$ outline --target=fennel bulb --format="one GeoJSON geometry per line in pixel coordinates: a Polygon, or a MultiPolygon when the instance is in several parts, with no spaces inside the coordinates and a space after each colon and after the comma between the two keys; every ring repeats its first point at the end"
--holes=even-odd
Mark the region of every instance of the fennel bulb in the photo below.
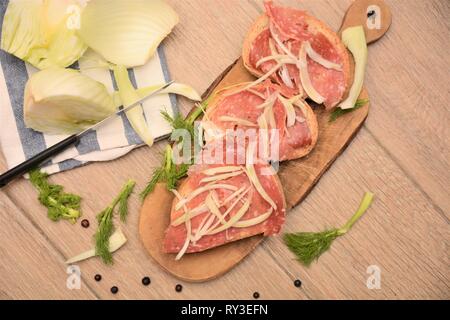
{"type": "Polygon", "coordinates": [[[78,34],[87,45],[102,56],[108,61],[118,65],[122,65],[128,68],[144,65],[155,52],[159,44],[171,31],[178,22],[178,17],[171,7],[162,0],[90,0],[81,15],[81,27],[78,34]]]}
{"type": "Polygon", "coordinates": [[[24,96],[24,118],[26,126],[35,130],[51,134],[72,134],[80,131],[90,126],[112,114],[116,110],[113,99],[103,84],[92,79],[76,70],[60,68],[50,68],[38,72],[32,75],[26,84],[24,96]]]}
{"type": "MultiPolygon", "coordinates": [[[[140,99],[140,97],[136,90],[133,86],[129,78],[128,74],[128,70],[123,66],[115,66],[113,69],[116,82],[119,90],[118,93],[124,105],[129,105],[140,99]]],[[[154,139],[146,121],[143,110],[142,105],[140,105],[126,112],[126,115],[132,127],[139,136],[148,146],[152,146],[154,142],[154,139]]]]}
{"type": "Polygon", "coordinates": [[[87,47],[76,33],[77,21],[72,26],[69,22],[69,19],[74,19],[79,21],[84,0],[10,0],[4,18],[2,27],[1,48],[5,51],[16,56],[40,69],[52,67],[67,67],[79,59],[85,51],[87,47]]]}

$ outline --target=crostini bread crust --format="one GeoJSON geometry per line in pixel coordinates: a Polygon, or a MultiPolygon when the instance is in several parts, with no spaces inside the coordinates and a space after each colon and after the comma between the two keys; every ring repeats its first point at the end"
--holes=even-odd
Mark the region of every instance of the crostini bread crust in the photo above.
{"type": "MultiPolygon", "coordinates": [[[[312,108],[305,102],[306,110],[305,118],[308,124],[311,135],[311,142],[309,145],[298,148],[285,157],[280,159],[280,161],[294,160],[295,159],[301,158],[307,155],[312,151],[316,144],[318,139],[319,133],[318,123],[317,118],[312,108]]],[[[224,88],[216,92],[210,100],[206,109],[206,118],[208,117],[226,96],[226,92],[231,92],[237,90],[249,84],[250,83],[241,83],[235,85],[224,88]]]]}

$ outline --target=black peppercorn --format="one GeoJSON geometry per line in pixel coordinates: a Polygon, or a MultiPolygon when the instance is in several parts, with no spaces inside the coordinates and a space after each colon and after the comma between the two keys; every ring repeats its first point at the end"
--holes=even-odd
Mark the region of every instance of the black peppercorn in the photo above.
{"type": "Polygon", "coordinates": [[[81,222],[81,226],[84,228],[88,228],[90,225],[90,224],[89,220],[85,219],[84,218],[81,222]]]}
{"type": "Polygon", "coordinates": [[[151,283],[151,279],[148,277],[144,277],[142,280],[142,284],[146,286],[147,286],[151,283]]]}
{"type": "Polygon", "coordinates": [[[254,292],[253,294],[253,298],[256,299],[257,299],[261,296],[260,295],[258,292],[254,292]]]}
{"type": "Polygon", "coordinates": [[[101,281],[102,277],[100,274],[96,274],[94,278],[96,282],[97,280],[97,282],[101,281]]]}
{"type": "Polygon", "coordinates": [[[183,288],[181,284],[177,284],[175,287],[176,292],[181,292],[183,288]]]}
{"type": "Polygon", "coordinates": [[[294,286],[297,287],[301,287],[302,283],[301,280],[297,279],[294,281],[294,286]]]}
{"type": "Polygon", "coordinates": [[[111,286],[111,293],[116,294],[117,294],[119,290],[117,286],[113,286],[112,288],[111,286]]]}

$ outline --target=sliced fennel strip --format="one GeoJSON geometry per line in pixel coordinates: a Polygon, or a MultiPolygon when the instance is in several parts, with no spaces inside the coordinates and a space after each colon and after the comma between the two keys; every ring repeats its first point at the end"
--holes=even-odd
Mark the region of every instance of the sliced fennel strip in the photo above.
{"type": "MultiPolygon", "coordinates": [[[[190,210],[189,216],[191,219],[197,216],[206,212],[207,212],[208,209],[205,203],[200,205],[190,210]]],[[[230,195],[221,203],[219,207],[221,207],[227,204],[235,198],[237,197],[244,192],[245,188],[245,185],[238,190],[234,192],[230,195]]],[[[186,217],[184,213],[183,215],[177,218],[172,224],[172,226],[177,226],[183,223],[186,217]]]]}
{"type": "Polygon", "coordinates": [[[259,92],[256,90],[249,88],[245,91],[247,91],[263,99],[264,100],[266,100],[266,98],[264,94],[259,92]]]}
{"type": "Polygon", "coordinates": [[[342,66],[339,64],[333,62],[326,59],[314,50],[311,45],[309,41],[305,41],[304,43],[307,55],[314,61],[326,68],[329,69],[333,69],[337,71],[342,71],[342,66]]]}
{"type": "Polygon", "coordinates": [[[295,124],[296,120],[296,113],[293,105],[291,101],[288,100],[290,99],[286,99],[280,95],[279,94],[278,98],[281,102],[285,110],[286,114],[286,126],[289,127],[293,126],[295,124]]]}
{"type": "Polygon", "coordinates": [[[251,202],[249,198],[239,209],[236,213],[236,214],[231,217],[225,224],[214,229],[210,231],[208,229],[207,235],[213,235],[228,229],[231,227],[238,221],[243,217],[250,207],[251,202]]]}
{"type": "Polygon", "coordinates": [[[234,191],[236,191],[238,188],[232,185],[226,184],[210,184],[212,185],[203,186],[196,189],[192,192],[190,194],[188,197],[184,197],[179,201],[175,207],[175,210],[179,210],[182,206],[196,197],[202,193],[208,191],[215,189],[224,189],[234,191]]]}
{"type": "MultiPolygon", "coordinates": [[[[222,217],[224,218],[227,217],[236,206],[248,193],[251,189],[251,186],[250,186],[238,196],[235,200],[230,206],[224,213],[222,217]]],[[[211,235],[212,233],[211,232],[217,228],[221,221],[217,221],[213,226],[207,229],[205,229],[203,234],[201,235],[211,235]]],[[[221,231],[223,231],[233,226],[228,223],[230,220],[227,223],[227,227],[222,230],[221,231]]],[[[220,231],[217,232],[213,233],[214,234],[220,232],[220,231]]],[[[248,202],[251,199],[247,199],[248,202]]]]}
{"type": "Polygon", "coordinates": [[[265,201],[269,203],[276,211],[277,207],[274,201],[273,200],[267,193],[261,184],[257,176],[256,171],[253,164],[253,160],[255,149],[255,143],[251,143],[248,148],[247,150],[246,169],[245,171],[249,179],[257,191],[265,201]]]}
{"type": "Polygon", "coordinates": [[[215,175],[221,173],[226,173],[238,171],[240,171],[244,168],[241,166],[224,166],[222,167],[217,167],[204,170],[202,173],[209,176],[210,175],[215,175]]]}
{"type": "Polygon", "coordinates": [[[233,90],[224,94],[225,97],[237,94],[243,91],[245,91],[263,82],[267,79],[281,67],[281,64],[279,63],[271,69],[265,74],[253,82],[250,83],[239,89],[235,90],[233,90]]]}
{"type": "Polygon", "coordinates": [[[307,56],[305,43],[302,43],[299,53],[299,60],[297,66],[299,70],[301,83],[303,88],[310,98],[318,104],[322,104],[326,99],[318,93],[312,85],[308,70],[307,61],[307,56]]]}
{"type": "MultiPolygon", "coordinates": [[[[185,214],[186,236],[186,237],[185,241],[183,245],[183,246],[176,256],[174,260],[180,260],[187,250],[191,241],[191,220],[189,216],[189,212],[186,205],[183,205],[183,209],[185,214]]],[[[174,190],[171,190],[174,194],[179,200],[179,202],[182,198],[182,197],[177,190],[173,189],[174,190]]]]}
{"type": "Polygon", "coordinates": [[[238,221],[232,225],[234,226],[232,227],[239,228],[245,228],[259,224],[265,221],[270,217],[273,212],[273,208],[271,207],[268,211],[263,214],[258,216],[254,218],[243,220],[238,221]]]}
{"type": "Polygon", "coordinates": [[[213,176],[209,176],[202,179],[201,179],[200,183],[205,183],[209,182],[225,180],[229,178],[241,175],[243,172],[244,171],[241,170],[237,171],[226,173],[221,174],[213,176]]]}

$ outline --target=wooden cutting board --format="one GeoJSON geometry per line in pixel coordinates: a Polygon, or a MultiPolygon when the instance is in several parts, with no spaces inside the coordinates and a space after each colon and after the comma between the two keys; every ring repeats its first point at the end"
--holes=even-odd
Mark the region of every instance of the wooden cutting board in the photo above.
{"type": "MultiPolygon", "coordinates": [[[[231,269],[249,254],[263,241],[264,237],[260,235],[241,240],[199,253],[184,255],[180,261],[175,261],[175,254],[167,254],[162,251],[162,245],[165,231],[169,225],[171,206],[174,197],[172,193],[167,190],[164,184],[158,184],[153,193],[148,196],[143,204],[140,215],[139,228],[140,237],[147,251],[166,271],[183,280],[193,282],[202,282],[218,277],[231,269]]],[[[337,119],[333,122],[329,122],[329,113],[322,107],[318,106],[314,107],[319,126],[319,139],[315,148],[306,158],[285,162],[280,165],[279,176],[284,189],[288,211],[304,199],[324,173],[348,145],[364,123],[369,111],[369,104],[337,119]]],[[[391,13],[383,0],[355,0],[348,10],[340,30],[357,25],[361,25],[365,27],[367,42],[371,43],[379,39],[389,28],[391,21],[391,13]],[[375,9],[376,17],[367,18],[367,12],[375,9]]],[[[255,80],[244,67],[240,58],[219,76],[205,93],[205,98],[215,91],[233,84],[255,80]]],[[[360,95],[359,99],[368,99],[368,93],[364,88],[360,95]]]]}

